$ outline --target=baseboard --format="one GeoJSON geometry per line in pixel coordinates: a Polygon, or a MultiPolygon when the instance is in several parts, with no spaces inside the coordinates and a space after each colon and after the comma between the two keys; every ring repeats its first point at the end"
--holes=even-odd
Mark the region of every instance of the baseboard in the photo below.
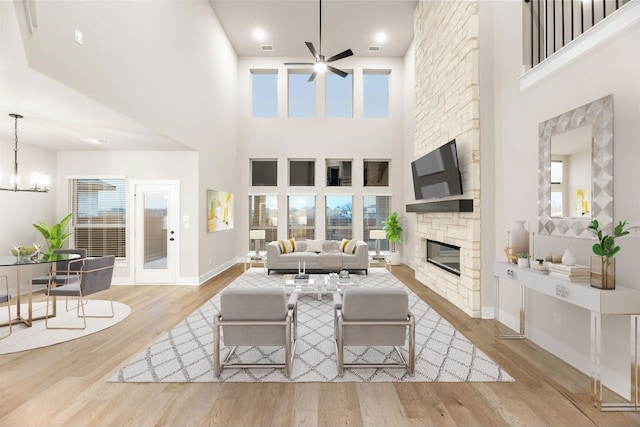
{"type": "Polygon", "coordinates": [[[481,317],[483,319],[493,319],[495,318],[494,315],[495,312],[494,307],[484,307],[482,308],[481,317]]]}
{"type": "Polygon", "coordinates": [[[233,259],[221,265],[216,267],[208,272],[200,276],[198,283],[201,285],[210,279],[225,271],[240,262],[238,259],[233,259]]]}

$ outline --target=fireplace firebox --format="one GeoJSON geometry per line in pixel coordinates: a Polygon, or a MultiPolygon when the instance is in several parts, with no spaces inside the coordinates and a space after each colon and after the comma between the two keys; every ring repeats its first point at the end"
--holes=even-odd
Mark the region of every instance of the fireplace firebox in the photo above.
{"type": "Polygon", "coordinates": [[[427,262],[458,276],[460,276],[460,247],[432,240],[427,240],[426,244],[427,246],[427,262]]]}

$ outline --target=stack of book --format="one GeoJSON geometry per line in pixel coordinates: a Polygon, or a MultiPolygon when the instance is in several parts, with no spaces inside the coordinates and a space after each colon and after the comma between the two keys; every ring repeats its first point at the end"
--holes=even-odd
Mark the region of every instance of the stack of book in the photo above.
{"type": "Polygon", "coordinates": [[[549,264],[549,276],[560,278],[566,280],[573,282],[590,282],[590,269],[588,266],[576,265],[569,266],[567,265],[553,263],[555,264],[549,264]]]}

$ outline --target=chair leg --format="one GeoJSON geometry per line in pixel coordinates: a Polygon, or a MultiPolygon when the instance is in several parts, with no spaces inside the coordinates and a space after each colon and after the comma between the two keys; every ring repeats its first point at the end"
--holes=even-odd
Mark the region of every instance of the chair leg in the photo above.
{"type": "Polygon", "coordinates": [[[338,319],[338,326],[337,330],[338,334],[337,339],[337,359],[338,375],[342,378],[344,371],[344,362],[343,357],[344,357],[343,334],[343,326],[342,319],[340,316],[338,319]]]}
{"type": "Polygon", "coordinates": [[[83,311],[81,316],[77,313],[78,317],[82,318],[83,323],[83,327],[62,327],[58,326],[54,327],[48,325],[49,301],[49,293],[47,293],[47,306],[45,318],[45,327],[48,329],[55,329],[78,330],[82,330],[86,329],[86,318],[85,311],[82,294],[79,291],[77,299],[78,298],[77,304],[78,304],[77,310],[83,311]]]}
{"type": "Polygon", "coordinates": [[[4,339],[12,334],[12,325],[11,304],[11,295],[9,294],[8,285],[8,280],[7,276],[1,276],[5,281],[5,286],[7,294],[7,301],[8,321],[9,333],[6,335],[1,337],[0,339],[4,339]]]}
{"type": "Polygon", "coordinates": [[[413,315],[410,315],[411,322],[409,326],[409,372],[412,377],[415,371],[415,319],[413,315]]]}
{"type": "Polygon", "coordinates": [[[213,353],[214,373],[216,377],[219,377],[221,373],[220,364],[220,326],[218,322],[220,316],[214,316],[214,336],[213,349],[213,353]]]}
{"type": "MultiPolygon", "coordinates": [[[[109,295],[109,299],[111,311],[111,315],[100,316],[94,315],[83,315],[84,317],[89,318],[112,318],[115,316],[115,312],[114,308],[112,295],[111,288],[109,288],[108,291],[109,295]]],[[[84,300],[83,303],[84,305],[84,300]]],[[[78,315],[80,318],[79,314],[78,315]]]]}

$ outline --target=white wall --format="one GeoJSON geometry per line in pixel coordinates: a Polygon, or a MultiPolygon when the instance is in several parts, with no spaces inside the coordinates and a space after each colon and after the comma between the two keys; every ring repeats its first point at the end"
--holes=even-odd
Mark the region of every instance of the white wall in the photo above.
{"type": "MultiPolygon", "coordinates": [[[[404,96],[404,77],[403,62],[401,58],[351,58],[340,60],[339,68],[354,71],[353,83],[354,87],[354,118],[324,118],[324,80],[321,75],[316,80],[316,118],[287,118],[287,68],[282,64],[286,61],[299,61],[303,58],[240,58],[238,64],[239,148],[238,157],[240,161],[236,176],[245,196],[237,204],[237,218],[244,234],[239,237],[244,250],[248,250],[248,193],[254,191],[258,194],[279,194],[278,205],[278,224],[287,224],[287,193],[316,194],[317,225],[316,236],[323,239],[325,226],[324,198],[326,194],[353,194],[354,224],[354,238],[363,240],[362,220],[362,194],[392,195],[392,211],[397,211],[401,217],[404,210],[403,179],[405,169],[410,166],[403,154],[404,96]],[[365,119],[362,114],[362,69],[390,69],[390,117],[386,119],[365,119]],[[279,76],[278,84],[279,118],[251,118],[251,69],[277,69],[279,76]],[[278,187],[274,189],[266,187],[249,188],[249,158],[278,158],[278,187]],[[290,158],[316,159],[315,187],[289,187],[287,175],[288,162],[290,158]],[[325,160],[326,159],[353,159],[352,182],[352,187],[325,187],[325,160]],[[390,159],[390,187],[363,187],[363,163],[364,159],[390,159]]],[[[280,226],[278,232],[280,238],[286,238],[286,227],[280,226]]]]}
{"type": "MultiPolygon", "coordinates": [[[[197,253],[199,234],[198,219],[200,211],[198,201],[199,196],[197,186],[190,184],[198,181],[198,170],[199,154],[195,152],[58,152],[57,162],[60,172],[57,180],[58,194],[57,211],[60,217],[68,212],[68,198],[67,177],[117,176],[124,176],[129,183],[127,190],[127,223],[132,225],[134,208],[131,180],[180,180],[180,226],[175,237],[179,245],[180,269],[177,273],[177,283],[199,284],[199,275],[197,253]],[[188,229],[182,220],[184,216],[190,216],[190,224],[188,229]]],[[[127,265],[117,267],[114,271],[114,283],[123,284],[133,284],[135,266],[131,263],[133,259],[133,229],[129,228],[127,236],[127,265]]]]}
{"type": "MultiPolygon", "coordinates": [[[[413,180],[410,162],[416,158],[415,153],[415,130],[416,126],[415,111],[415,94],[416,90],[415,83],[415,44],[412,42],[404,56],[404,157],[406,166],[403,171],[403,183],[404,193],[403,210],[407,204],[414,204],[413,180]]],[[[403,253],[404,263],[415,269],[415,261],[416,253],[419,253],[419,239],[416,239],[416,213],[404,213],[405,220],[401,225],[404,229],[404,244],[403,253]]]]}
{"type": "MultiPolygon", "coordinates": [[[[197,163],[177,164],[183,154],[176,154],[175,160],[164,162],[169,176],[174,168],[191,167],[197,174],[180,188],[184,191],[192,191],[198,196],[192,200],[190,222],[198,233],[190,248],[198,248],[186,264],[196,263],[194,268],[185,266],[191,275],[195,270],[201,281],[234,262],[237,255],[238,228],[224,232],[206,234],[206,189],[214,189],[237,193],[241,188],[236,177],[237,107],[237,57],[212,9],[206,0],[188,1],[134,2],[57,1],[53,2],[37,2],[38,29],[32,36],[23,38],[29,63],[32,68],[172,139],[198,151],[197,163]],[[73,41],[74,29],[82,30],[84,37],[83,46],[73,41]]],[[[181,200],[192,199],[188,194],[182,194],[181,200]]],[[[120,154],[126,164],[126,154],[120,154]]]]}
{"type": "MultiPolygon", "coordinates": [[[[625,219],[637,222],[640,218],[640,206],[636,196],[640,181],[637,165],[640,158],[640,145],[636,142],[640,131],[640,73],[640,57],[635,54],[640,40],[640,29],[638,25],[597,48],[524,92],[520,92],[518,80],[522,72],[522,2],[503,2],[493,11],[495,72],[494,77],[497,174],[503,178],[497,180],[496,211],[501,214],[495,233],[496,259],[505,260],[501,249],[505,246],[507,231],[515,226],[515,220],[524,219],[531,225],[537,224],[538,164],[538,123],[612,93],[614,110],[614,221],[625,219]]],[[[532,340],[584,372],[589,373],[589,331],[588,312],[531,292],[529,300],[528,320],[529,334],[532,340]],[[562,318],[561,326],[555,326],[552,321],[554,312],[562,318]]],[[[629,324],[625,318],[606,319],[603,325],[603,345],[604,383],[623,395],[629,394],[629,324]]],[[[616,284],[640,289],[637,274],[640,239],[624,238],[620,243],[622,250],[616,258],[616,284]]],[[[591,240],[543,236],[536,236],[536,258],[547,252],[561,253],[569,245],[579,264],[589,264],[591,240]]],[[[517,326],[517,297],[508,291],[500,302],[511,327],[517,326]]]]}

